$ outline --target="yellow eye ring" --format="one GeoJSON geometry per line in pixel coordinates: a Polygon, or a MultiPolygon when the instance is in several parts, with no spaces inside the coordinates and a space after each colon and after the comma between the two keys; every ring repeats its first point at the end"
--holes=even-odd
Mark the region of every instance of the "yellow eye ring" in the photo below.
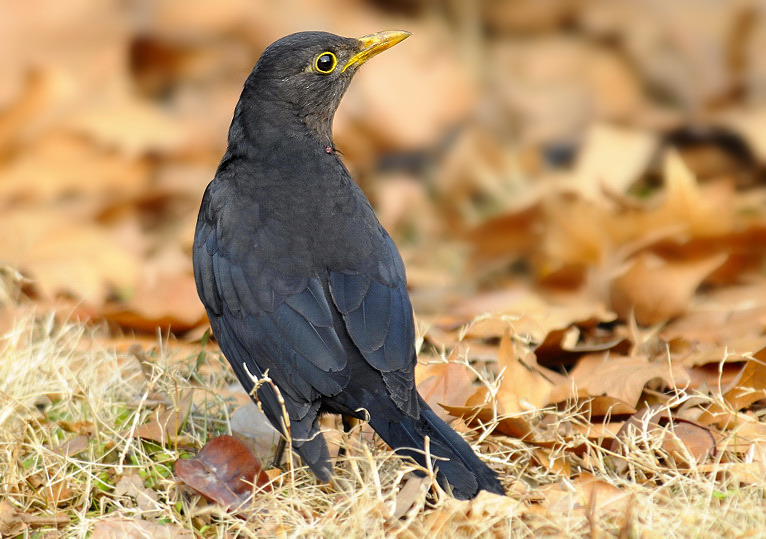
{"type": "Polygon", "coordinates": [[[337,58],[332,52],[326,51],[317,56],[314,65],[314,67],[317,72],[324,74],[328,74],[334,71],[337,65],[337,58]]]}

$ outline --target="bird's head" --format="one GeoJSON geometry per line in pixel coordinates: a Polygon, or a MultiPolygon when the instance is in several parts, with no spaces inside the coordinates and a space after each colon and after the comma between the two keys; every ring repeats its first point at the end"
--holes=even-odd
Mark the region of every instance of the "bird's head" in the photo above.
{"type": "Polygon", "coordinates": [[[246,82],[243,97],[247,94],[253,107],[264,105],[266,110],[278,112],[275,107],[303,119],[309,126],[324,135],[329,135],[334,114],[353,76],[361,65],[374,56],[407,38],[411,33],[404,31],[384,31],[357,38],[347,38],[324,32],[303,32],[289,35],[274,42],[264,51],[246,82]]]}

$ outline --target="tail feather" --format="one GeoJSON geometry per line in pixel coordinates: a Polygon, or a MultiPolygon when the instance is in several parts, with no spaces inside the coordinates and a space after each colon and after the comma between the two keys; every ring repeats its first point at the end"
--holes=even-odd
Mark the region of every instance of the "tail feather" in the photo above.
{"type": "Polygon", "coordinates": [[[437,480],[444,486],[449,485],[455,498],[468,499],[475,497],[481,489],[503,495],[504,491],[496,473],[480,460],[466,441],[435,414],[420,397],[420,416],[417,420],[406,416],[397,410],[396,414],[377,413],[370,416],[370,424],[386,443],[398,452],[409,456],[421,465],[425,467],[425,435],[430,439],[429,449],[433,459],[433,466],[437,472],[437,480]]]}

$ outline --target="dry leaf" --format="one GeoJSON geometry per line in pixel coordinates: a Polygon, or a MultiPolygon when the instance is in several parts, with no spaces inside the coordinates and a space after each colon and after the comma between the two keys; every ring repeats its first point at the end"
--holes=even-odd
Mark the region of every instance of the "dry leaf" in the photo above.
{"type": "MultiPolygon", "coordinates": [[[[454,406],[443,405],[443,408],[449,412],[453,416],[462,418],[470,425],[480,425],[482,426],[493,425],[498,432],[520,439],[527,439],[532,433],[532,428],[529,422],[522,416],[499,416],[490,404],[478,405],[454,406]]],[[[479,395],[483,400],[486,395],[486,388],[481,388],[475,395],[479,395]]]]}
{"type": "Polygon", "coordinates": [[[70,518],[62,512],[52,516],[46,516],[19,511],[7,499],[0,501],[0,535],[5,536],[15,536],[23,533],[29,528],[63,527],[70,522],[70,518]]]}
{"type": "Polygon", "coordinates": [[[580,396],[587,395],[596,397],[606,395],[633,407],[637,406],[646,384],[654,380],[661,380],[666,387],[685,387],[690,379],[684,368],[661,361],[652,362],[640,357],[632,357],[592,354],[581,358],[570,374],[570,379],[554,388],[551,394],[553,403],[574,399],[580,396]]]}
{"type": "Polygon", "coordinates": [[[174,467],[176,475],[186,484],[207,498],[234,510],[239,510],[253,492],[253,488],[270,491],[271,487],[269,476],[264,472],[259,462],[239,440],[230,436],[219,436],[209,441],[195,457],[186,460],[182,459],[177,460],[174,467]]]}
{"type": "Polygon", "coordinates": [[[180,430],[183,426],[189,413],[192,402],[192,390],[187,393],[182,394],[176,408],[167,409],[164,404],[160,404],[152,415],[149,421],[135,429],[135,436],[143,439],[155,441],[162,444],[172,443],[177,440],[180,430]]]}
{"type": "Polygon", "coordinates": [[[442,420],[449,421],[448,415],[444,412],[442,405],[448,405],[459,406],[464,404],[470,395],[474,392],[473,381],[475,374],[464,364],[454,361],[450,361],[437,365],[438,369],[432,369],[433,375],[422,382],[418,384],[418,391],[422,397],[442,420]]]}
{"type": "MultiPolygon", "coordinates": [[[[634,444],[642,447],[650,440],[658,440],[664,452],[675,462],[675,466],[687,467],[690,463],[699,464],[708,458],[716,456],[717,450],[716,441],[710,429],[699,423],[670,415],[668,411],[659,404],[644,408],[627,420],[611,444],[610,450],[617,455],[625,455],[634,444]]],[[[623,474],[627,468],[627,461],[622,457],[613,457],[612,462],[616,469],[623,474]]]]}
{"type": "MultiPolygon", "coordinates": [[[[616,416],[635,414],[636,410],[634,407],[619,399],[608,395],[603,395],[592,397],[581,389],[578,395],[569,400],[557,402],[551,402],[551,404],[556,404],[558,409],[572,409],[583,416],[589,421],[595,420],[599,418],[608,417],[613,418],[616,416]]],[[[563,388],[559,386],[553,390],[552,395],[559,393],[563,388]]]]}
{"type": "Polygon", "coordinates": [[[612,282],[610,289],[612,306],[622,319],[627,320],[633,315],[639,324],[647,326],[658,324],[676,317],[686,311],[695,292],[699,285],[711,272],[724,263],[727,257],[726,253],[719,253],[699,260],[683,261],[669,261],[643,251],[631,262],[626,271],[612,282]]]}
{"type": "Polygon", "coordinates": [[[727,405],[725,408],[715,403],[710,406],[698,419],[701,423],[708,424],[716,423],[719,428],[732,428],[738,424],[736,412],[759,400],[766,398],[766,368],[762,359],[762,353],[749,360],[742,369],[739,374],[731,383],[728,389],[723,393],[723,398],[727,405]],[[732,410],[736,413],[732,414],[728,410],[732,410]]]}
{"type": "Polygon", "coordinates": [[[532,454],[532,460],[537,464],[545,468],[550,473],[554,475],[569,478],[571,475],[571,465],[566,456],[560,456],[560,458],[555,459],[551,459],[547,451],[541,448],[534,448],[532,454]]]}
{"type": "Polygon", "coordinates": [[[735,462],[733,463],[722,463],[704,464],[697,467],[698,472],[714,475],[718,481],[725,481],[729,484],[733,482],[740,485],[758,485],[762,484],[764,475],[766,472],[766,466],[761,462],[735,462]]]}
{"type": "Polygon", "coordinates": [[[498,352],[498,367],[501,380],[497,395],[498,406],[500,414],[505,415],[542,408],[548,401],[552,384],[535,369],[536,363],[533,355],[527,353],[523,350],[516,350],[517,346],[511,341],[510,332],[506,331],[501,340],[498,352]]]}
{"type": "Polygon", "coordinates": [[[15,536],[21,533],[28,527],[19,514],[20,512],[9,502],[5,500],[0,501],[0,535],[7,536],[15,536]]]}
{"type": "Polygon", "coordinates": [[[585,137],[584,147],[579,155],[576,167],[573,187],[586,198],[595,199],[603,197],[604,191],[619,195],[623,194],[644,172],[658,145],[656,136],[646,131],[629,129],[603,125],[597,125],[590,128],[585,137]]]}
{"type": "Polygon", "coordinates": [[[418,500],[424,500],[428,490],[430,478],[424,477],[420,477],[416,475],[411,475],[406,481],[397,494],[395,508],[393,514],[393,518],[398,520],[404,517],[412,508],[416,507],[418,500]]]}
{"type": "Polygon", "coordinates": [[[114,497],[128,497],[134,500],[136,505],[141,511],[143,516],[159,516],[162,512],[159,502],[158,496],[156,492],[144,486],[144,481],[138,473],[131,473],[122,477],[115,486],[113,493],[114,497]]]}
{"type": "Polygon", "coordinates": [[[247,396],[247,403],[238,407],[232,414],[230,421],[232,434],[241,439],[256,456],[260,461],[267,462],[271,459],[280,440],[281,436],[258,407],[241,389],[240,394],[247,396]]]}

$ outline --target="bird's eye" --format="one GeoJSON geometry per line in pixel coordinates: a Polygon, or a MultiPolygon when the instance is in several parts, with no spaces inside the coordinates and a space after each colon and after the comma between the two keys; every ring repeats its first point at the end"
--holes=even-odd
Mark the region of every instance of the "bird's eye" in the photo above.
{"type": "Polygon", "coordinates": [[[331,52],[324,52],[318,56],[315,61],[315,69],[319,72],[323,74],[328,74],[332,72],[335,68],[337,64],[337,59],[335,55],[331,52]]]}

